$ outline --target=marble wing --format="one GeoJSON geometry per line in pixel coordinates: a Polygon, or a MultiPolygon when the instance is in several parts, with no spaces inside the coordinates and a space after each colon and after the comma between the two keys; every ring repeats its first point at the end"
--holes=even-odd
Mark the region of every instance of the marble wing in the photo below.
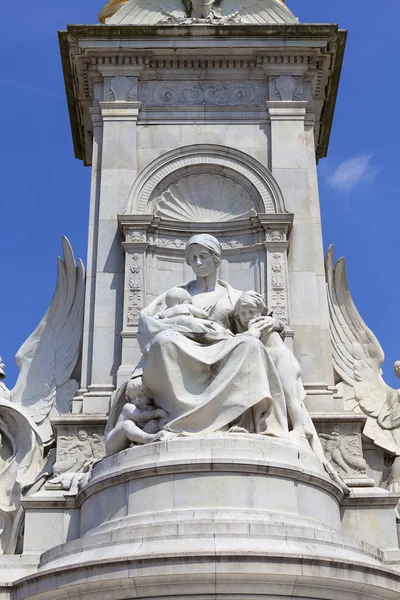
{"type": "Polygon", "coordinates": [[[33,420],[37,426],[44,444],[52,438],[52,433],[49,416],[68,412],[73,397],[78,387],[78,384],[72,377],[80,357],[80,351],[83,323],[85,271],[81,260],[76,265],[70,242],[64,237],[62,241],[64,260],[58,257],[58,274],[55,292],[49,307],[39,325],[18,351],[16,358],[20,371],[17,382],[11,393],[12,402],[21,406],[33,420]]]}
{"type": "Polygon", "coordinates": [[[20,500],[21,494],[27,486],[32,486],[42,466],[43,460],[43,449],[42,442],[35,424],[26,414],[24,410],[5,399],[0,399],[0,554],[7,553],[12,553],[16,542],[14,532],[16,528],[16,518],[21,506],[20,500]]]}
{"type": "Polygon", "coordinates": [[[354,401],[352,408],[359,406],[364,413],[371,417],[377,418],[386,401],[389,388],[382,378],[381,369],[384,359],[384,353],[377,339],[362,319],[354,303],[349,289],[344,258],[339,259],[335,266],[334,259],[334,249],[331,245],[325,258],[325,265],[330,321],[330,327],[333,361],[336,374],[345,385],[345,396],[348,402],[354,401]]]}

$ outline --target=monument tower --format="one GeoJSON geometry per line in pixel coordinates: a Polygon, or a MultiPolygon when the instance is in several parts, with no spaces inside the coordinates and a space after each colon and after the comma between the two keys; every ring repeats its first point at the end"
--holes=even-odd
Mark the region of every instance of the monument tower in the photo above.
{"type": "MultiPolygon", "coordinates": [[[[335,266],[332,248],[324,260],[316,163],[327,153],[347,33],[332,24],[301,24],[283,0],[110,0],[100,13],[100,25],[70,25],[59,36],[75,156],[92,169],[87,264],[77,263],[65,239],[55,295],[42,322],[16,355],[22,371],[13,391],[0,384],[2,450],[0,476],[1,551],[0,592],[3,600],[74,598],[105,600],[148,598],[243,600],[289,598],[336,600],[394,599],[400,597],[400,559],[396,509],[400,494],[398,392],[386,386],[379,371],[384,353],[352,303],[342,259],[335,266]]],[[[0,359],[0,379],[6,374],[0,359]]]]}

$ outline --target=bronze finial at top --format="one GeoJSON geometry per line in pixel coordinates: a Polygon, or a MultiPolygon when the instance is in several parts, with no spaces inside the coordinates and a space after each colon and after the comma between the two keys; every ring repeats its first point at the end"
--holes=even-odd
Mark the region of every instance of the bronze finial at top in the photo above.
{"type": "Polygon", "coordinates": [[[120,8],[126,4],[130,0],[109,0],[105,7],[100,11],[99,16],[99,21],[104,24],[107,18],[109,18],[115,14],[120,8]]]}

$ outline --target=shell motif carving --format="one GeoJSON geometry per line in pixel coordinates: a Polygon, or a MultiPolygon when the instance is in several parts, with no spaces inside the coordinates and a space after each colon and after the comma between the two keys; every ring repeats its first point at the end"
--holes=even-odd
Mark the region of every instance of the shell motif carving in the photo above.
{"type": "Polygon", "coordinates": [[[172,184],[156,199],[154,215],[165,219],[196,222],[219,222],[246,218],[256,215],[255,205],[246,189],[241,185],[230,178],[215,174],[194,174],[180,179],[172,184]]]}

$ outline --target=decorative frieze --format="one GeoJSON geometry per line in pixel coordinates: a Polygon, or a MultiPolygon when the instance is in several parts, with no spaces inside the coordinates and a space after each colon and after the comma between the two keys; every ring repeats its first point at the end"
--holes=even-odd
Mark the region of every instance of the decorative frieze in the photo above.
{"type": "Polygon", "coordinates": [[[223,82],[205,81],[201,82],[185,81],[165,82],[153,81],[139,83],[139,99],[144,105],[153,106],[205,105],[216,106],[262,106],[267,99],[267,85],[263,82],[223,82]]]}
{"type": "MultiPolygon", "coordinates": [[[[159,248],[164,248],[178,250],[185,250],[187,240],[191,236],[189,235],[185,238],[172,237],[154,234],[150,234],[148,237],[148,243],[159,248]]],[[[222,249],[229,250],[254,246],[255,241],[253,235],[244,235],[233,238],[221,238],[220,241],[222,249]]],[[[137,241],[135,240],[128,239],[128,233],[125,241],[137,241]]]]}
{"type": "Polygon", "coordinates": [[[188,240],[183,239],[164,236],[156,235],[150,235],[149,239],[149,243],[158,247],[163,248],[167,248],[179,250],[184,250],[186,246],[186,241],[188,240]]]}
{"type": "Polygon", "coordinates": [[[220,239],[220,244],[221,242],[222,249],[235,249],[240,248],[249,247],[254,245],[254,236],[249,235],[247,236],[241,236],[237,238],[224,240],[225,239],[220,239]]]}

